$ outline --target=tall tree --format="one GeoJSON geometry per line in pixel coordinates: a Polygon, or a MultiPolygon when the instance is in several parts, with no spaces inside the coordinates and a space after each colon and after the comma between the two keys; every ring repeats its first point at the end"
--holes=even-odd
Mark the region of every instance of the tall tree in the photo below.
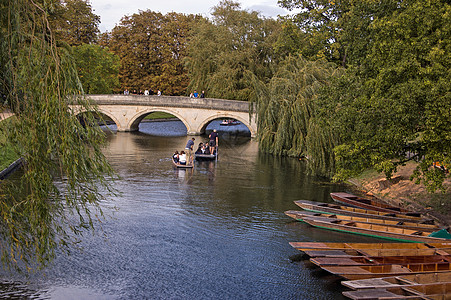
{"type": "Polygon", "coordinates": [[[110,94],[114,91],[118,91],[119,87],[119,79],[118,77],[120,65],[120,60],[118,56],[108,50],[108,48],[103,48],[98,45],[83,44],[73,48],[75,60],[79,77],[83,87],[84,92],[88,94],[110,94]]]}
{"type": "Polygon", "coordinates": [[[57,3],[54,10],[50,12],[50,17],[52,28],[55,30],[57,39],[67,42],[69,45],[74,46],[80,45],[84,43],[87,44],[95,43],[97,41],[97,37],[100,32],[98,28],[100,21],[100,17],[93,13],[91,5],[88,0],[61,0],[61,4],[57,3]]]}
{"type": "MultiPolygon", "coordinates": [[[[2,262],[8,266],[26,268],[46,265],[54,256],[54,251],[57,246],[66,251],[76,237],[87,228],[93,228],[93,218],[102,215],[99,200],[111,190],[110,185],[104,176],[113,173],[100,149],[104,136],[100,129],[90,126],[82,126],[70,109],[68,104],[77,103],[89,111],[94,109],[82,98],[77,96],[81,91],[75,66],[68,48],[58,47],[48,23],[49,14],[58,2],[34,0],[8,0],[0,3],[0,79],[0,90],[3,95],[2,103],[15,113],[15,121],[0,124],[9,141],[13,145],[17,155],[23,157],[25,161],[24,169],[18,181],[4,180],[0,186],[0,247],[2,262]],[[56,186],[53,179],[57,174],[64,182],[56,186]]],[[[88,124],[93,124],[94,120],[88,113],[86,117],[88,124]]]]}
{"type": "Polygon", "coordinates": [[[252,83],[252,74],[266,83],[272,76],[271,65],[274,60],[273,44],[276,38],[276,33],[280,28],[280,24],[275,20],[261,18],[257,12],[249,12],[241,9],[238,3],[227,0],[219,3],[213,10],[213,21],[206,20],[199,22],[190,38],[186,63],[191,79],[189,89],[207,90],[208,96],[229,99],[250,100],[256,97],[252,83]]]}
{"type": "Polygon", "coordinates": [[[121,61],[120,82],[123,89],[137,90],[150,88],[154,90],[158,89],[169,95],[179,95],[184,93],[189,81],[183,60],[186,54],[186,38],[193,23],[201,17],[197,16],[171,13],[165,15],[147,10],[122,18],[121,23],[115,27],[105,40],[110,49],[120,57],[121,61]]]}

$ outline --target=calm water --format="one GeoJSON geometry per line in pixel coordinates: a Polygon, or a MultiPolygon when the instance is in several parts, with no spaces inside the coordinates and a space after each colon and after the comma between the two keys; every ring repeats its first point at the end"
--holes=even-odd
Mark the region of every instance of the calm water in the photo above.
{"type": "MultiPolygon", "coordinates": [[[[293,261],[289,258],[299,253],[288,245],[289,241],[375,241],[369,239],[312,228],[305,224],[294,222],[283,214],[285,210],[296,209],[293,200],[304,199],[330,202],[329,192],[342,191],[343,187],[331,184],[305,174],[302,163],[294,159],[280,159],[258,153],[257,143],[235,132],[235,127],[219,128],[228,132],[220,132],[220,158],[218,162],[197,163],[193,170],[178,170],[173,168],[169,157],[173,151],[183,149],[188,138],[182,122],[141,123],[139,133],[108,133],[109,144],[105,152],[109,160],[122,178],[115,185],[122,195],[103,203],[105,207],[117,207],[117,211],[104,221],[96,235],[85,235],[81,244],[82,250],[74,250],[71,256],[60,255],[46,271],[26,278],[20,275],[2,275],[1,296],[6,299],[35,298],[42,299],[343,299],[341,295],[342,288],[336,278],[321,271],[305,260],[293,261]]],[[[196,144],[207,138],[196,137],[196,144]]]]}

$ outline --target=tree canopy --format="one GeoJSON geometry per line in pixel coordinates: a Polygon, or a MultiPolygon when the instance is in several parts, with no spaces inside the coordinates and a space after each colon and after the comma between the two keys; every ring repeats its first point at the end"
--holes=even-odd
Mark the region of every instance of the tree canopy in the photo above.
{"type": "Polygon", "coordinates": [[[110,52],[108,48],[104,48],[98,45],[90,44],[84,44],[73,47],[75,61],[79,78],[83,87],[84,92],[88,94],[110,94],[119,89],[119,78],[120,60],[118,56],[111,52],[110,52]]]}
{"type": "Polygon", "coordinates": [[[61,2],[53,2],[54,9],[49,12],[49,18],[51,25],[55,32],[56,38],[59,40],[67,42],[70,46],[75,46],[83,44],[91,44],[96,42],[100,31],[98,27],[100,23],[100,17],[93,13],[91,4],[86,0],[61,0],[61,2]]]}
{"type": "Polygon", "coordinates": [[[199,20],[199,16],[170,13],[164,15],[160,13],[147,10],[128,16],[123,17],[120,24],[113,28],[112,32],[103,37],[103,43],[121,59],[121,66],[119,78],[122,89],[137,90],[151,89],[155,91],[158,89],[169,95],[179,95],[185,93],[189,80],[183,61],[186,54],[186,41],[190,28],[199,20]]]}
{"type": "Polygon", "coordinates": [[[272,77],[271,65],[274,60],[273,42],[280,27],[277,21],[260,17],[257,12],[249,12],[241,9],[238,3],[227,0],[221,2],[213,8],[212,20],[201,20],[193,30],[188,43],[188,51],[186,62],[190,78],[189,90],[207,90],[209,96],[219,98],[245,100],[255,99],[256,96],[251,79],[253,75],[266,82],[272,77]]]}
{"type": "Polygon", "coordinates": [[[450,136],[451,123],[450,113],[451,109],[449,84],[451,59],[450,54],[450,30],[451,7],[447,1],[434,0],[428,1],[413,0],[400,2],[392,0],[376,1],[289,1],[281,0],[285,7],[303,9],[293,19],[310,42],[318,57],[323,57],[347,68],[345,74],[333,80],[321,92],[316,103],[319,120],[334,132],[336,143],[334,147],[336,167],[335,179],[344,179],[357,174],[370,166],[390,177],[398,166],[410,159],[417,159],[422,162],[414,175],[419,181],[423,180],[432,191],[440,187],[445,173],[431,168],[432,162],[439,161],[450,168],[451,141],[450,136]]]}

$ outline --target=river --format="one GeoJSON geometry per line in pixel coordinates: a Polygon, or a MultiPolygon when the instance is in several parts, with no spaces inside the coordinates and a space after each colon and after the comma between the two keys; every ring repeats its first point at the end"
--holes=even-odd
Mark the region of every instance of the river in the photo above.
{"type": "MultiPolygon", "coordinates": [[[[343,191],[344,187],[307,175],[302,162],[292,158],[279,158],[259,153],[257,143],[243,132],[235,132],[235,128],[229,127],[220,132],[219,161],[196,163],[194,170],[174,170],[169,157],[174,151],[183,149],[188,138],[183,123],[177,121],[144,123],[140,124],[140,131],[135,133],[108,133],[108,145],[104,151],[108,159],[121,178],[114,185],[122,194],[101,204],[109,214],[94,235],[84,235],[78,249],[74,249],[70,256],[59,254],[48,269],[30,276],[3,274],[0,296],[5,299],[31,298],[36,299],[343,299],[341,293],[344,289],[336,278],[316,268],[307,260],[291,260],[300,254],[289,245],[289,241],[375,241],[370,239],[313,228],[305,224],[293,221],[284,215],[284,210],[297,209],[292,201],[301,199],[331,202],[329,192],[343,191]]],[[[207,137],[196,137],[196,145],[207,137]]],[[[216,121],[209,126],[221,129],[216,121]]]]}

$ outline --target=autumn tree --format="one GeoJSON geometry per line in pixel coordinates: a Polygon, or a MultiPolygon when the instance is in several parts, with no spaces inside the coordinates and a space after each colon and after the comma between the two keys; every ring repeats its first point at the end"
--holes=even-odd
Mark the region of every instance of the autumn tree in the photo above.
{"type": "Polygon", "coordinates": [[[227,0],[221,2],[213,8],[212,20],[203,20],[197,23],[189,40],[186,63],[191,80],[189,90],[207,90],[210,97],[245,100],[255,99],[256,95],[252,83],[252,76],[255,75],[260,80],[267,82],[272,76],[271,64],[274,60],[273,42],[276,38],[276,33],[280,29],[280,25],[276,20],[261,18],[257,12],[249,12],[241,9],[238,3],[227,0]]]}
{"type": "Polygon", "coordinates": [[[106,45],[121,58],[120,81],[122,89],[138,90],[145,89],[162,90],[164,94],[173,95],[179,95],[185,93],[189,80],[188,75],[185,69],[183,60],[186,54],[186,40],[190,29],[200,16],[169,13],[165,15],[147,10],[128,16],[123,17],[121,21],[104,40],[106,45]]]}

